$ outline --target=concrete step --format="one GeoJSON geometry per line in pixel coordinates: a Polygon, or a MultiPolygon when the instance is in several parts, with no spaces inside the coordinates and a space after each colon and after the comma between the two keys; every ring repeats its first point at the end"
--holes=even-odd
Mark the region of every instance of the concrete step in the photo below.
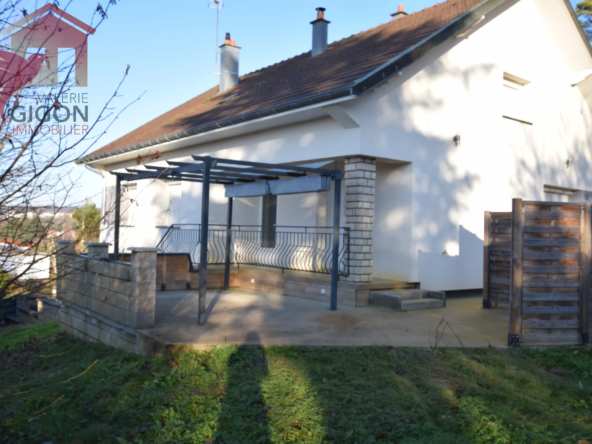
{"type": "Polygon", "coordinates": [[[370,305],[373,306],[393,309],[399,311],[409,311],[421,309],[438,308],[445,306],[445,293],[424,290],[412,289],[404,290],[383,290],[371,291],[370,300],[370,305]],[[436,301],[439,303],[430,303],[436,301]],[[428,301],[423,303],[420,301],[428,301]]]}
{"type": "Polygon", "coordinates": [[[441,299],[427,298],[423,298],[421,299],[417,299],[403,300],[401,303],[401,307],[400,311],[413,311],[426,309],[443,308],[445,305],[445,301],[441,299]]]}

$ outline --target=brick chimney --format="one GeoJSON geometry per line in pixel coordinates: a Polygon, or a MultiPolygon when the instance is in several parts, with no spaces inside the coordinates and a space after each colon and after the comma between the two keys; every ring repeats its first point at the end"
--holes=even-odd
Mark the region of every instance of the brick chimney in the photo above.
{"type": "Polygon", "coordinates": [[[404,16],[408,15],[404,10],[404,5],[399,5],[398,7],[398,11],[395,13],[390,15],[393,17],[392,20],[396,20],[404,16]]]}
{"type": "Polygon", "coordinates": [[[220,82],[219,93],[223,93],[239,84],[239,57],[240,47],[236,46],[236,40],[231,40],[230,33],[227,32],[225,42],[220,48],[221,57],[220,82]]]}
{"type": "Polygon", "coordinates": [[[312,50],[312,58],[320,54],[326,50],[328,45],[328,29],[329,21],[325,20],[324,16],[325,8],[320,7],[316,9],[317,11],[317,19],[311,23],[313,27],[312,50]]]}

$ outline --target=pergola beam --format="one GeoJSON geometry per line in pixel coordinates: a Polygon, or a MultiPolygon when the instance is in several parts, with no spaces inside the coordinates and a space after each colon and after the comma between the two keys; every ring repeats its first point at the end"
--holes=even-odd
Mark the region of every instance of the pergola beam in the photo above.
{"type": "MultiPolygon", "coordinates": [[[[288,176],[285,172],[275,170],[271,171],[265,170],[253,170],[245,168],[232,168],[230,173],[225,172],[225,168],[217,167],[211,169],[210,177],[220,177],[236,179],[259,180],[279,180],[281,175],[288,176]]],[[[193,165],[184,162],[168,162],[172,165],[184,166],[193,165]]],[[[187,174],[191,174],[194,172],[185,170],[183,173],[187,174]]],[[[176,169],[171,170],[176,172],[176,169]]]]}
{"type": "MultiPolygon", "coordinates": [[[[276,169],[299,172],[307,172],[321,174],[332,175],[338,173],[342,173],[338,170],[328,170],[326,169],[298,166],[274,164],[246,161],[241,161],[226,159],[217,159],[218,165],[214,168],[219,169],[225,168],[219,165],[221,164],[236,165],[242,165],[248,167],[271,169],[276,169]]],[[[192,158],[198,161],[203,161],[204,157],[194,155],[192,158]]]]}
{"type": "MultiPolygon", "coordinates": [[[[144,165],[144,170],[126,168],[127,173],[119,172],[112,172],[116,177],[115,228],[114,252],[119,255],[119,246],[121,182],[148,179],[156,179],[179,182],[185,181],[203,183],[202,196],[200,245],[198,316],[198,324],[203,326],[207,321],[206,301],[209,225],[210,184],[232,185],[236,182],[279,181],[283,178],[307,177],[312,174],[329,177],[334,181],[334,218],[333,222],[332,267],[330,305],[331,310],[336,310],[339,274],[340,224],[341,202],[341,181],[344,175],[340,170],[273,164],[198,156],[191,156],[197,163],[167,161],[169,168],[153,165],[144,165]]],[[[228,212],[224,288],[229,289],[230,255],[232,240],[232,223],[233,199],[230,197],[228,212]]]]}
{"type": "Polygon", "coordinates": [[[232,172],[238,172],[242,174],[267,175],[281,176],[290,177],[297,177],[306,176],[306,173],[302,172],[289,172],[276,169],[269,170],[252,168],[244,168],[232,167],[218,166],[214,169],[217,171],[232,172]]]}
{"type": "MultiPolygon", "coordinates": [[[[282,176],[287,177],[297,177],[306,176],[306,172],[295,172],[283,171],[280,169],[262,169],[242,167],[244,168],[222,166],[212,167],[211,172],[212,175],[222,175],[229,176],[227,172],[236,173],[240,173],[236,177],[245,177],[244,175],[250,176],[249,178],[255,179],[272,180],[278,179],[282,176]],[[268,177],[273,179],[264,179],[268,177]]],[[[189,169],[190,166],[195,164],[184,162],[168,161],[169,164],[189,169]]],[[[187,173],[192,171],[183,171],[187,173]]]]}

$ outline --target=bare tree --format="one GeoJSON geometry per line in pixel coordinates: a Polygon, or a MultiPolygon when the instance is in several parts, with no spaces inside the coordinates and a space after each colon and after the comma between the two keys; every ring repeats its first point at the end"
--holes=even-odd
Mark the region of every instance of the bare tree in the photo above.
{"type": "MultiPolygon", "coordinates": [[[[58,64],[57,58],[44,53],[40,50],[27,54],[29,39],[37,38],[35,26],[21,27],[27,33],[17,49],[9,43],[9,32],[14,23],[28,16],[32,12],[24,9],[22,0],[0,2],[0,115],[0,270],[9,275],[9,279],[0,280],[0,302],[17,282],[38,269],[40,264],[57,253],[53,247],[53,239],[56,234],[64,231],[63,208],[81,205],[74,199],[74,191],[78,185],[78,179],[70,170],[72,161],[82,156],[94,147],[117,117],[135,100],[118,110],[115,101],[120,98],[119,91],[130,70],[127,66],[118,85],[114,85],[114,92],[93,121],[89,121],[88,109],[74,109],[67,101],[76,92],[76,70],[85,54],[86,46],[57,67],[60,80],[41,76],[43,66],[58,64]],[[71,123],[76,112],[83,122],[71,123]]],[[[90,27],[97,29],[108,17],[108,10],[116,4],[116,0],[106,0],[106,4],[94,7],[90,27]]],[[[70,4],[60,5],[57,0],[48,7],[67,11],[70,4]]],[[[69,237],[77,244],[80,240],[73,231],[69,237]]],[[[60,31],[57,27],[49,35],[60,31]]],[[[37,43],[33,47],[44,46],[37,43]]]]}

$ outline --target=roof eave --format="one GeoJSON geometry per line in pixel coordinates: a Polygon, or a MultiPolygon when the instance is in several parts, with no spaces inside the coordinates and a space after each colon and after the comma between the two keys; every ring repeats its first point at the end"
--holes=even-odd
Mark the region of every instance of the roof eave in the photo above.
{"type": "Polygon", "coordinates": [[[188,129],[183,131],[164,136],[114,150],[82,157],[74,161],[75,165],[85,164],[134,151],[159,145],[163,143],[170,142],[235,125],[237,124],[251,122],[259,119],[310,106],[338,99],[352,95],[351,86],[347,86],[342,88],[292,101],[279,105],[259,110],[188,129]]]}
{"type": "Polygon", "coordinates": [[[265,117],[348,96],[361,96],[385,83],[403,69],[415,62],[431,49],[443,43],[476,22],[483,16],[509,0],[483,0],[449,23],[428,36],[370,73],[357,80],[351,85],[327,92],[307,97],[280,105],[259,110],[245,114],[211,123],[114,150],[83,157],[76,160],[75,164],[85,164],[115,156],[177,140],[241,123],[252,121],[265,117]]]}

